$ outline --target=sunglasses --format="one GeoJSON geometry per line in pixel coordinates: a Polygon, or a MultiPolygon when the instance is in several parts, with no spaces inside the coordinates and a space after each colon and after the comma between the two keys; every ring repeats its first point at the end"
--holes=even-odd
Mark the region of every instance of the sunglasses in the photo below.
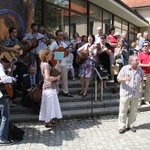
{"type": "Polygon", "coordinates": [[[61,36],[63,36],[63,34],[58,35],[61,36]]]}

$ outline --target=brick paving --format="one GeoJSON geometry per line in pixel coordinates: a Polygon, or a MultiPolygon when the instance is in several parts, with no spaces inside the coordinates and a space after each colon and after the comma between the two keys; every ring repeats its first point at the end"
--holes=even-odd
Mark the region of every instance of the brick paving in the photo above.
{"type": "Polygon", "coordinates": [[[57,150],[123,150],[121,149],[128,150],[150,150],[150,111],[145,112],[139,112],[137,116],[137,120],[136,124],[137,128],[137,132],[135,133],[128,131],[124,134],[118,134],[118,123],[117,116],[104,116],[97,118],[93,118],[96,120],[88,119],[83,119],[61,120],[57,126],[49,129],[44,126],[42,122],[35,122],[31,123],[31,122],[26,123],[26,122],[15,123],[15,125],[24,129],[25,133],[23,141],[22,141],[10,146],[0,146],[0,150],[57,150]]]}

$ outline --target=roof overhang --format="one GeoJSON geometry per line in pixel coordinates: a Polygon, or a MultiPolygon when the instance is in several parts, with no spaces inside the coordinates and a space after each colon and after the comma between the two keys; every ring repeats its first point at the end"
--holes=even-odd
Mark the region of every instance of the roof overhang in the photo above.
{"type": "Polygon", "coordinates": [[[129,22],[139,27],[145,27],[149,26],[149,24],[147,20],[146,20],[141,16],[139,16],[141,15],[136,13],[138,12],[135,12],[129,7],[122,2],[120,1],[119,3],[119,0],[89,0],[90,2],[99,6],[120,17],[123,18],[129,22]]]}

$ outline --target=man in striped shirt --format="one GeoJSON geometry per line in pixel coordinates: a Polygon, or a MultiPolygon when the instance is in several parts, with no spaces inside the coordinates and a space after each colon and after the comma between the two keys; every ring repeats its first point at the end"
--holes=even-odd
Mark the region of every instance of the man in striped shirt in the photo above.
{"type": "Polygon", "coordinates": [[[136,118],[136,116],[138,108],[139,90],[141,81],[143,80],[144,74],[142,70],[138,65],[139,64],[138,59],[139,58],[135,55],[133,55],[129,57],[129,65],[124,66],[120,71],[117,78],[120,83],[120,97],[119,116],[119,132],[120,134],[125,133],[125,132],[127,128],[134,132],[136,132],[136,128],[134,126],[136,118]],[[129,111],[128,122],[127,121],[127,115],[128,109],[129,107],[129,111]],[[129,106],[130,104],[130,108],[129,106]]]}

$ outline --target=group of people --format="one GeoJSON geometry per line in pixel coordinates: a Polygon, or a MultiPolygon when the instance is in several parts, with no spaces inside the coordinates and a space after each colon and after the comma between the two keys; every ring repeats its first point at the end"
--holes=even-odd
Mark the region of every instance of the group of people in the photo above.
{"type": "MultiPolygon", "coordinates": [[[[21,42],[17,39],[17,29],[14,27],[10,27],[9,32],[10,36],[5,40],[4,45],[1,45],[0,50],[0,57],[2,60],[7,58],[5,52],[15,54],[16,60],[15,67],[11,70],[16,70],[14,77],[6,76],[3,65],[0,63],[0,69],[2,73],[0,75],[0,81],[3,83],[7,83],[16,82],[16,89],[18,90],[22,89],[24,95],[21,103],[26,106],[30,105],[30,101],[28,95],[35,86],[39,86],[42,80],[42,93],[40,105],[39,120],[45,122],[45,127],[52,127],[56,125],[56,121],[55,118],[62,118],[62,115],[58,97],[59,91],[58,81],[61,79],[63,96],[69,97],[73,97],[69,91],[68,84],[68,72],[71,71],[72,80],[75,80],[75,73],[78,73],[81,83],[81,90],[79,93],[82,97],[86,97],[88,93],[88,89],[92,75],[93,77],[93,62],[101,64],[108,72],[109,79],[114,79],[114,88],[112,92],[116,94],[117,90],[118,82],[120,82],[120,98],[119,121],[119,133],[124,133],[128,127],[134,132],[136,131],[134,125],[137,111],[139,102],[139,86],[142,90],[142,81],[145,80],[145,100],[147,105],[150,105],[149,94],[149,85],[148,83],[150,79],[149,72],[150,74],[150,64],[149,53],[150,45],[147,34],[145,31],[143,37],[139,36],[135,45],[130,49],[128,40],[126,39],[127,33],[120,34],[119,32],[115,32],[115,27],[110,25],[109,31],[109,35],[103,34],[101,27],[97,27],[97,35],[90,35],[88,36],[84,35],[80,37],[78,33],[74,33],[72,40],[69,40],[69,34],[58,29],[55,33],[56,39],[49,40],[50,33],[42,26],[39,31],[37,26],[34,22],[31,26],[32,31],[24,36],[21,42]],[[53,64],[54,55],[61,46],[64,53],[68,53],[65,57],[60,60],[56,60],[53,64]],[[88,57],[80,63],[76,63],[76,52],[82,53],[88,53],[88,57]],[[29,67],[25,67],[25,65],[21,59],[21,55],[20,49],[23,49],[23,53],[28,53],[29,67]],[[119,66],[118,72],[114,74],[111,73],[111,67],[117,65],[119,66]],[[60,75],[56,76],[51,76],[51,73],[54,68],[60,72],[60,75]],[[126,123],[128,107],[130,103],[130,110],[128,122],[126,123]],[[13,47],[18,44],[21,48],[17,49],[13,47]],[[24,76],[25,73],[30,73],[26,76],[24,76]],[[16,73],[18,76],[16,81],[16,73]]],[[[2,105],[1,113],[2,117],[0,133],[0,143],[5,144],[14,142],[8,139],[9,109],[8,101],[4,100],[3,94],[0,92],[0,105],[2,105]]],[[[104,88],[107,88],[106,81],[104,81],[104,88]]]]}

